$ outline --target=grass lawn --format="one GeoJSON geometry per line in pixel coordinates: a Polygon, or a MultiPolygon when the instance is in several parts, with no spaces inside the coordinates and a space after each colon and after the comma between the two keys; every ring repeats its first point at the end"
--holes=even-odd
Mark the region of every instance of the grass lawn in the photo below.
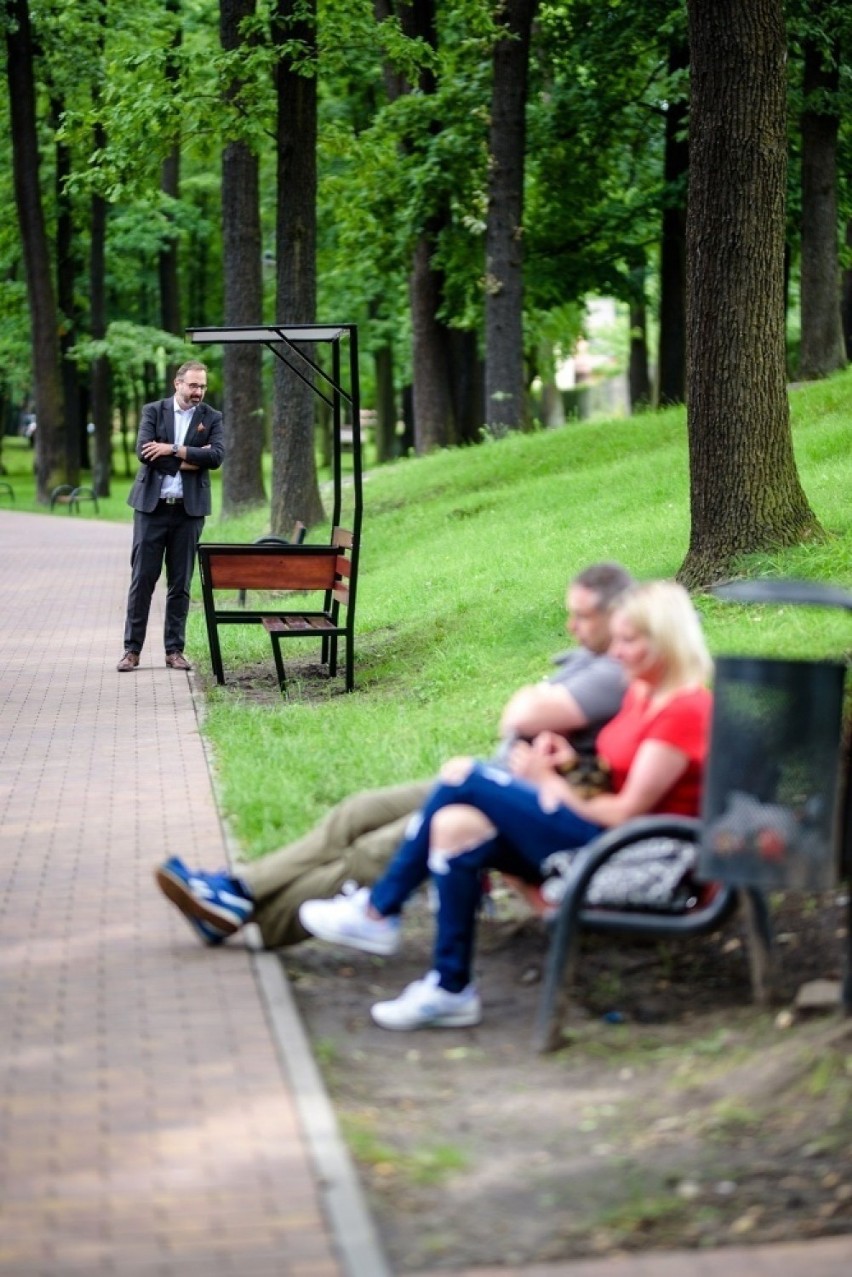
{"type": "MultiPolygon", "coordinates": [[[[689,529],[686,422],[682,408],[623,420],[585,422],[387,466],[367,473],[357,615],[356,692],[341,694],[342,678],[328,682],[326,695],[308,694],[294,678],[286,703],[272,693],[267,704],[244,698],[231,686],[210,691],[205,728],[213,746],[221,800],[245,854],[260,855],[302,831],[334,802],[354,790],[429,775],[451,753],[490,752],[500,707],[515,686],[542,677],[552,653],[565,646],[563,598],[567,578],[594,559],[618,558],[639,577],[672,576],[685,556],[689,529]]],[[[790,392],[796,456],[805,492],[828,535],[825,543],[759,556],[742,565],[749,575],[796,576],[852,587],[852,371],[790,392]]],[[[697,599],[713,651],[801,657],[836,657],[852,649],[849,614],[819,609],[740,607],[703,597],[697,599]]],[[[222,635],[226,673],[247,662],[264,662],[275,690],[269,640],[259,627],[231,627],[222,635]]],[[[36,508],[24,487],[33,456],[21,441],[5,439],[2,456],[17,492],[16,509],[36,508]]],[[[207,540],[250,540],[268,530],[267,510],[224,524],[215,512],[206,529],[207,540]]],[[[189,649],[203,676],[210,673],[203,617],[197,604],[190,617],[189,649]]],[[[99,517],[125,519],[129,481],[121,478],[99,517]]],[[[309,654],[308,643],[292,645],[294,657],[309,654]]],[[[324,539],[324,529],[313,529],[311,539],[324,539]]]]}

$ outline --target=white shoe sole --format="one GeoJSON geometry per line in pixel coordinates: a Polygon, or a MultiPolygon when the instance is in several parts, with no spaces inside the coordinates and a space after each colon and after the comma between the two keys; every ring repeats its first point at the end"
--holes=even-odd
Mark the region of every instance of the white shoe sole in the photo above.
{"type": "Polygon", "coordinates": [[[311,935],[326,942],[347,947],[378,956],[392,956],[399,950],[399,934],[393,934],[387,938],[371,940],[360,936],[343,934],[319,921],[309,923],[300,911],[300,922],[311,935]]]}
{"type": "Polygon", "coordinates": [[[392,1015],[385,1018],[383,1008],[386,1004],[378,1003],[371,1008],[371,1017],[378,1026],[388,1030],[399,1031],[411,1031],[422,1028],[455,1028],[472,1027],[480,1023],[482,1017],[481,1006],[476,1006],[438,1015],[433,1018],[403,1021],[392,1015]]]}

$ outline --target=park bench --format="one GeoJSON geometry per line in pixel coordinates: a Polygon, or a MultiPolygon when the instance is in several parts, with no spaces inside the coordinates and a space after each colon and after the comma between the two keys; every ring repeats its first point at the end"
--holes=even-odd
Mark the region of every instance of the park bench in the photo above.
{"type": "Polygon", "coordinates": [[[97,496],[93,488],[86,486],[75,486],[64,484],[54,488],[50,495],[50,511],[54,509],[57,504],[67,506],[69,513],[79,513],[81,500],[91,500],[94,504],[95,512],[99,514],[99,508],[97,496]]]}
{"type": "Polygon", "coordinates": [[[353,532],[335,526],[329,544],[286,544],[275,541],[249,545],[201,543],[198,550],[202,595],[213,671],[219,685],[225,682],[218,628],[222,625],[261,624],[270,637],[278,682],[283,695],[286,691],[286,675],[280,647],[283,639],[315,639],[320,641],[320,660],[331,676],[337,675],[338,639],[344,639],[345,655],[344,665],[346,691],[354,690],[354,626],[358,544],[353,532]],[[264,597],[251,599],[254,606],[228,607],[216,598],[226,591],[258,593],[264,597]],[[279,593],[322,594],[321,604],[312,610],[301,605],[301,598],[282,608],[279,593]]]}
{"type": "Polygon", "coordinates": [[[0,480],[0,498],[4,497],[8,497],[12,503],[15,501],[15,494],[11,484],[8,481],[0,480]]]}

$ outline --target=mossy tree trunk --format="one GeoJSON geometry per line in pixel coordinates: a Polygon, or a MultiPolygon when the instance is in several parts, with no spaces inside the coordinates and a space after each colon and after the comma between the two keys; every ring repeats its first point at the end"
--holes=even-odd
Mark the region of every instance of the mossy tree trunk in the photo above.
{"type": "Polygon", "coordinates": [[[494,46],[489,155],[488,207],[486,237],[485,306],[485,412],[487,429],[497,438],[524,426],[527,417],[523,332],[523,198],[529,58],[532,28],[538,0],[505,0],[496,16],[502,31],[494,46]]]}
{"type": "MultiPolygon", "coordinates": [[[[316,217],[317,163],[316,0],[278,0],[275,18],[276,38],[285,45],[292,40],[306,51],[305,65],[296,69],[286,48],[277,67],[277,123],[276,322],[287,325],[316,323],[316,217]]],[[[310,528],[325,518],[318,485],[314,447],[314,426],[318,400],[311,388],[285,363],[277,359],[274,374],[275,400],[272,439],[272,472],[271,531],[286,536],[297,519],[310,528]]]]}
{"type": "Polygon", "coordinates": [[[37,500],[47,505],[52,487],[64,481],[60,451],[63,421],[63,393],[60,367],[59,322],[40,184],[40,171],[34,63],[35,49],[27,0],[8,0],[6,12],[7,77],[10,107],[12,151],[15,197],[23,253],[31,327],[32,364],[37,425],[36,442],[37,500]]]}
{"type": "Polygon", "coordinates": [[[740,555],[818,538],[823,533],[801,487],[794,459],[786,385],[784,303],[783,297],[787,144],[786,123],[786,48],[782,0],[689,0],[691,65],[690,182],[687,223],[688,302],[687,311],[687,383],[691,525],[689,551],[678,575],[690,587],[705,586],[730,574],[740,555]]]}
{"type": "Polygon", "coordinates": [[[826,53],[811,41],[805,43],[803,87],[805,106],[801,116],[802,177],[801,266],[801,334],[799,378],[814,379],[826,376],[845,366],[846,356],[841,317],[841,289],[838,235],[837,160],[839,121],[836,102],[839,85],[838,49],[836,45],[826,53]]]}
{"type": "MultiPolygon", "coordinates": [[[[226,140],[222,153],[222,224],[224,303],[224,325],[245,326],[263,321],[262,249],[259,198],[259,165],[257,156],[247,141],[237,138],[226,140]]],[[[223,425],[226,449],[222,486],[222,511],[225,516],[266,502],[262,468],[264,425],[261,345],[224,344],[223,353],[223,425]]],[[[224,51],[238,50],[242,42],[240,23],[255,13],[255,0],[220,0],[220,40],[224,51]]],[[[240,85],[238,80],[228,85],[227,96],[233,101],[239,97],[240,85]]]]}
{"type": "MultiPolygon", "coordinates": [[[[683,403],[685,396],[686,294],[686,195],[689,165],[689,148],[685,133],[687,118],[687,102],[677,99],[668,103],[665,119],[665,140],[664,177],[666,192],[663,209],[660,251],[660,289],[657,402],[660,407],[683,403]]],[[[688,46],[680,40],[673,40],[668,51],[668,73],[674,77],[689,66],[688,46]]]]}

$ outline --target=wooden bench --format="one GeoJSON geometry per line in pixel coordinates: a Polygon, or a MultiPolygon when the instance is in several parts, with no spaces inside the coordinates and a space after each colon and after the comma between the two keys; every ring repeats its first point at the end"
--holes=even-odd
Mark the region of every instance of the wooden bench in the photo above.
{"type": "Polygon", "coordinates": [[[213,670],[219,685],[225,682],[218,630],[219,625],[261,624],[269,635],[281,693],[286,693],[286,679],[280,644],[287,638],[316,638],[321,642],[320,660],[332,677],[337,674],[338,638],[345,639],[345,685],[348,692],[354,689],[354,628],[357,545],[352,532],[336,526],[328,545],[263,543],[251,545],[200,543],[198,552],[203,601],[213,670]],[[313,610],[293,606],[281,607],[278,599],[260,599],[255,607],[226,608],[217,604],[216,595],[223,590],[243,593],[252,590],[266,594],[282,592],[323,593],[321,605],[313,610]]]}
{"type": "Polygon", "coordinates": [[[636,819],[600,835],[573,855],[564,893],[553,927],[535,1033],[535,1048],[542,1053],[564,1046],[562,1029],[570,996],[570,986],[579,938],[583,930],[618,936],[660,939],[685,938],[707,934],[720,928],[740,904],[745,910],[748,935],[748,951],[753,998],[758,1005],[767,1005],[771,991],[771,931],[768,908],[763,894],[755,888],[736,888],[723,884],[697,882],[688,904],[679,911],[663,911],[648,907],[617,908],[589,907],[586,901],[587,889],[597,871],[620,852],[651,839],[674,839],[697,843],[702,825],[696,819],[674,816],[656,816],[636,819]]]}

